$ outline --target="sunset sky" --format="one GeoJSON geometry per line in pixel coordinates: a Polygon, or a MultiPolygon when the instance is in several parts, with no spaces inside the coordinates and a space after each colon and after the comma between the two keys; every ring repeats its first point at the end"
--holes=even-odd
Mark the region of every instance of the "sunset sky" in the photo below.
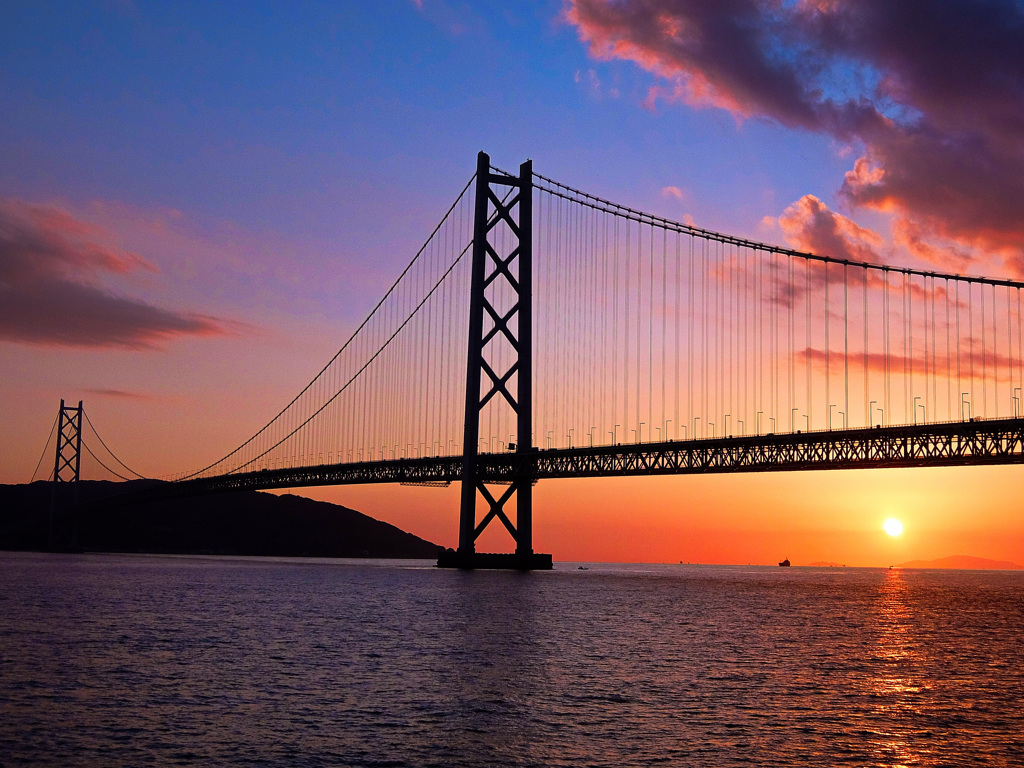
{"type": "MultiPolygon", "coordinates": [[[[180,3],[110,0],[77,3],[12,0],[0,32],[0,483],[25,483],[32,475],[61,398],[81,400],[109,446],[142,475],[161,476],[205,466],[241,443],[292,398],[339,348],[405,266],[473,172],[477,150],[508,169],[531,157],[538,172],[619,203],[713,230],[839,257],[968,274],[1024,279],[1024,3],[939,0],[575,0],[180,3]]],[[[857,566],[965,554],[1024,563],[1023,467],[764,474],[543,482],[535,489],[535,548],[563,560],[747,563],[833,561],[857,566]],[[904,522],[903,535],[888,537],[881,526],[891,516],[904,522]]],[[[457,543],[458,489],[379,487],[302,489],[300,493],[350,506],[446,546],[457,543]]],[[[491,530],[479,548],[504,548],[506,541],[491,530]]]]}

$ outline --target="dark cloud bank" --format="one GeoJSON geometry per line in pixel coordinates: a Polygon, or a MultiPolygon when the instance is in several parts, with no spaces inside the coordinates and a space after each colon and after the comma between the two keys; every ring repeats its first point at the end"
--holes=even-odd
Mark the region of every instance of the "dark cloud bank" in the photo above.
{"type": "MultiPolygon", "coordinates": [[[[894,243],[944,268],[967,265],[972,258],[995,258],[1016,275],[1024,274],[1024,3],[1011,0],[707,0],[567,0],[566,17],[595,56],[633,61],[660,77],[662,84],[652,90],[652,99],[678,99],[690,104],[721,107],[742,118],[770,119],[788,127],[830,135],[857,148],[859,154],[840,185],[840,197],[852,208],[865,208],[892,213],[894,243]]],[[[838,215],[801,200],[788,213],[792,235],[796,214],[807,213],[799,240],[816,241],[815,227],[835,228],[838,215]]]]}

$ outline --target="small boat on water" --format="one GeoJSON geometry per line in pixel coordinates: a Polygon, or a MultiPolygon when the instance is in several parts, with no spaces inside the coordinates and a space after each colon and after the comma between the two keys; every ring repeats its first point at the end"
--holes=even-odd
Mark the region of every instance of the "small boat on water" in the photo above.
{"type": "Polygon", "coordinates": [[[784,567],[790,567],[791,563],[789,559],[788,558],[778,563],[779,566],[784,567]]]}

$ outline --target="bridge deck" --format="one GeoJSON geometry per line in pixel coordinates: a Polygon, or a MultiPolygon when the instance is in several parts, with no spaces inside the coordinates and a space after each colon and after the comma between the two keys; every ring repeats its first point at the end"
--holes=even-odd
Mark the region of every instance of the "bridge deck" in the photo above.
{"type": "MultiPolygon", "coordinates": [[[[486,482],[507,482],[518,475],[541,479],[745,472],[945,466],[1024,463],[1024,419],[1000,419],[810,432],[737,436],[681,441],[538,450],[528,454],[508,453],[479,455],[480,470],[486,482]]],[[[436,483],[459,481],[463,459],[459,456],[348,463],[268,470],[181,481],[163,487],[160,496],[317,486],[380,483],[436,483]]]]}

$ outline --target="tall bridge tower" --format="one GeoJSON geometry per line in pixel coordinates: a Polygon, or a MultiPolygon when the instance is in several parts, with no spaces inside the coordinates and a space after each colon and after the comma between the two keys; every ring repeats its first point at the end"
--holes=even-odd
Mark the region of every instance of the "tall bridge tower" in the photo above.
{"type": "Polygon", "coordinates": [[[75,509],[79,500],[79,487],[81,459],[83,404],[80,400],[77,407],[66,405],[62,398],[59,410],[54,470],[52,485],[48,538],[48,547],[52,550],[77,550],[77,525],[75,509]]]}
{"type": "Polygon", "coordinates": [[[532,370],[533,287],[532,210],[533,178],[531,160],[521,164],[518,177],[492,171],[489,155],[480,151],[477,164],[471,275],[471,284],[459,540],[458,551],[443,553],[438,562],[441,567],[551,569],[552,556],[534,553],[532,542],[532,491],[535,480],[530,459],[533,451],[532,370]],[[494,400],[494,406],[509,408],[516,418],[517,432],[514,450],[519,460],[512,481],[494,491],[484,482],[479,462],[480,414],[494,400]],[[503,524],[517,544],[514,554],[488,554],[476,552],[475,541],[495,518],[503,524]],[[514,498],[517,509],[514,524],[505,508],[514,498]],[[477,520],[478,499],[483,501],[487,511],[481,520],[477,520]]]}

